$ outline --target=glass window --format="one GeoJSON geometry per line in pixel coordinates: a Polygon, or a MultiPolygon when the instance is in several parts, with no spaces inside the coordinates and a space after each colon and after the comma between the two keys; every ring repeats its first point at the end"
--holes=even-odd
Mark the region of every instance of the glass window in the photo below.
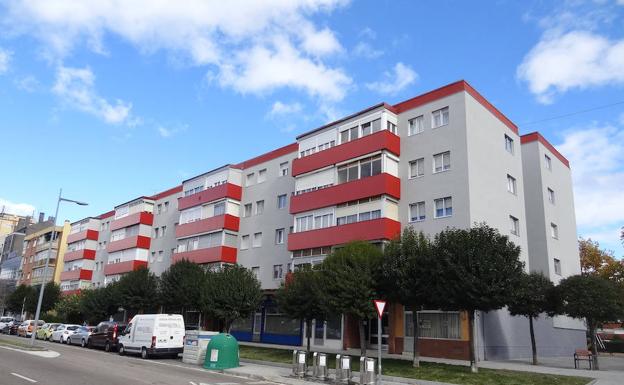
{"type": "Polygon", "coordinates": [[[559,259],[555,258],[554,259],[554,268],[555,272],[557,275],[561,275],[561,263],[559,259]]]}
{"type": "Polygon", "coordinates": [[[421,338],[460,339],[461,336],[460,329],[460,317],[458,312],[418,312],[418,320],[420,335],[421,338]]]}
{"type": "Polygon", "coordinates": [[[342,323],[342,319],[341,315],[328,315],[326,323],[326,339],[339,340],[341,339],[342,323]]]}
{"type": "Polygon", "coordinates": [[[285,208],[287,204],[287,196],[286,194],[282,194],[277,197],[277,208],[280,209],[285,208]]]}
{"type": "Polygon", "coordinates": [[[248,173],[246,177],[246,186],[251,186],[253,184],[254,178],[254,173],[248,173]]]}
{"type": "Polygon", "coordinates": [[[249,247],[249,235],[243,235],[241,239],[241,249],[248,249],[249,247]]]}
{"type": "Polygon", "coordinates": [[[556,224],[552,223],[551,224],[551,237],[555,239],[558,239],[558,226],[556,224]]]}
{"type": "Polygon", "coordinates": [[[365,136],[371,134],[372,130],[370,121],[366,123],[362,124],[361,128],[362,130],[362,136],[365,136]]]}
{"type": "Polygon", "coordinates": [[[450,197],[447,197],[443,198],[437,199],[434,201],[435,205],[435,216],[436,218],[447,217],[452,215],[452,198],[450,197]]]}
{"type": "Polygon", "coordinates": [[[555,195],[554,190],[553,190],[549,188],[547,189],[548,199],[551,204],[555,204],[555,195]]]}
{"type": "Polygon", "coordinates": [[[221,202],[214,205],[214,216],[224,215],[225,213],[225,202],[221,202]]]}
{"type": "Polygon", "coordinates": [[[515,194],[517,193],[516,187],[516,179],[513,177],[509,175],[507,175],[507,188],[509,192],[515,194]]]}
{"type": "Polygon", "coordinates": [[[422,115],[420,116],[416,117],[408,121],[408,134],[409,136],[424,132],[424,116],[422,115]]]}
{"type": "Polygon", "coordinates": [[[450,151],[434,155],[434,173],[436,173],[449,170],[451,166],[450,151]]]}
{"type": "Polygon", "coordinates": [[[372,131],[373,133],[377,132],[381,130],[381,119],[376,119],[371,122],[372,126],[372,131]]]}
{"type": "Polygon", "coordinates": [[[513,216],[509,215],[510,220],[510,224],[511,228],[510,227],[510,232],[515,235],[519,235],[519,220],[513,216]]]}
{"type": "Polygon", "coordinates": [[[254,233],[253,241],[253,245],[252,245],[254,248],[263,246],[262,245],[262,232],[257,232],[259,233],[254,233]]]}
{"type": "Polygon", "coordinates": [[[396,124],[390,121],[387,121],[387,130],[395,134],[396,135],[398,135],[397,131],[397,127],[396,124]]]}
{"type": "Polygon", "coordinates": [[[262,183],[262,182],[266,181],[267,175],[267,170],[265,169],[261,169],[263,170],[259,170],[258,175],[258,183],[262,183]]]}
{"type": "Polygon", "coordinates": [[[340,140],[341,144],[349,141],[349,130],[345,130],[345,131],[340,132],[340,140]]]}
{"type": "Polygon", "coordinates": [[[446,125],[449,123],[449,109],[450,108],[446,107],[439,110],[433,111],[432,114],[432,127],[435,128],[446,125]]]}
{"type": "Polygon", "coordinates": [[[507,135],[504,135],[505,141],[505,150],[512,154],[514,153],[514,142],[512,138],[507,135]]]}
{"type": "Polygon", "coordinates": [[[424,176],[424,158],[419,158],[409,163],[410,168],[409,170],[410,174],[409,177],[412,178],[424,176]]]}
{"type": "Polygon", "coordinates": [[[552,168],[552,164],[551,159],[548,155],[544,155],[544,157],[545,167],[549,170],[553,169],[552,168]]]}
{"type": "Polygon", "coordinates": [[[244,217],[250,217],[252,214],[252,204],[250,203],[244,205],[244,217]]]}
{"type": "Polygon", "coordinates": [[[283,314],[279,313],[277,309],[267,309],[265,316],[264,331],[267,334],[274,334],[287,335],[300,336],[301,332],[301,324],[300,320],[294,319],[283,314]]]}
{"type": "Polygon", "coordinates": [[[349,130],[349,140],[352,141],[359,138],[359,126],[358,128],[357,126],[350,129],[349,130]]]}
{"type": "Polygon", "coordinates": [[[264,200],[261,200],[256,202],[256,215],[259,215],[263,213],[264,211],[264,200]]]}
{"type": "Polygon", "coordinates": [[[288,162],[282,162],[284,163],[280,163],[280,176],[287,176],[289,171],[288,162]]]}
{"type": "Polygon", "coordinates": [[[281,264],[277,265],[273,265],[273,279],[281,279],[283,275],[283,265],[281,264]]]}
{"type": "Polygon", "coordinates": [[[423,201],[411,204],[410,204],[409,208],[410,210],[410,221],[414,222],[417,221],[422,221],[426,219],[425,203],[426,202],[423,201]]]}
{"type": "Polygon", "coordinates": [[[275,239],[275,243],[278,244],[282,244],[284,243],[284,239],[285,229],[283,228],[279,229],[276,229],[275,239]]]}

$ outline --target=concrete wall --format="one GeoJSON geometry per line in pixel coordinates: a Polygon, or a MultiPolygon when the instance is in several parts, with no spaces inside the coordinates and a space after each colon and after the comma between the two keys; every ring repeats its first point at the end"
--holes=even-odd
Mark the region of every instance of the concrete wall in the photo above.
{"type": "Polygon", "coordinates": [[[179,221],[178,198],[183,196],[183,192],[180,192],[167,196],[154,202],[154,218],[151,237],[152,236],[148,258],[148,268],[158,276],[168,269],[171,263],[172,250],[175,250],[177,244],[175,235],[176,225],[179,221]],[[159,228],[159,237],[155,239],[153,233],[155,228],[159,228]],[[162,227],[166,225],[165,235],[162,237],[162,227]],[[164,210],[166,201],[168,204],[168,210],[164,210]],[[159,214],[158,207],[161,204],[161,209],[159,214]]]}

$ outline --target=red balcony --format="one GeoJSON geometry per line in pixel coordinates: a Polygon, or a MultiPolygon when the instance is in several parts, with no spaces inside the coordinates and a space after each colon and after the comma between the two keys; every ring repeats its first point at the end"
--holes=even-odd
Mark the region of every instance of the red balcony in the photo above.
{"type": "Polygon", "coordinates": [[[82,231],[77,233],[69,234],[67,239],[67,243],[70,244],[79,241],[87,239],[88,240],[93,240],[97,241],[98,239],[98,231],[89,229],[88,230],[82,231]]]}
{"type": "Polygon", "coordinates": [[[351,241],[358,240],[366,241],[379,240],[390,240],[400,234],[401,228],[400,222],[387,218],[376,219],[338,226],[334,226],[326,228],[290,234],[288,238],[288,250],[296,250],[344,244],[351,241]]]}
{"type": "Polygon", "coordinates": [[[400,179],[387,173],[382,173],[377,175],[333,186],[323,189],[297,195],[291,197],[290,208],[290,213],[293,214],[338,204],[358,199],[385,194],[389,195],[400,200],[400,179]]]}
{"type": "Polygon", "coordinates": [[[68,262],[81,259],[94,260],[96,255],[96,251],[95,250],[85,249],[81,249],[83,250],[70,251],[65,253],[64,256],[64,262],[68,262]]]}
{"type": "Polygon", "coordinates": [[[240,221],[239,217],[226,214],[180,225],[176,226],[176,237],[181,238],[189,236],[208,232],[220,229],[226,229],[234,231],[238,231],[240,221]]]}
{"type": "Polygon", "coordinates": [[[129,261],[105,265],[104,272],[105,275],[112,275],[125,273],[137,270],[142,267],[147,267],[147,261],[133,260],[129,261]]]}
{"type": "Polygon", "coordinates": [[[224,246],[220,246],[211,248],[199,249],[185,252],[175,253],[172,258],[172,263],[175,263],[185,259],[195,263],[200,264],[219,262],[236,263],[237,257],[237,249],[232,247],[224,246]]]}
{"type": "Polygon", "coordinates": [[[74,295],[75,294],[79,294],[81,293],[81,289],[74,289],[70,290],[66,290],[61,292],[61,295],[66,296],[74,295]]]}
{"type": "Polygon", "coordinates": [[[110,227],[110,231],[112,231],[123,228],[131,226],[137,224],[144,224],[150,226],[153,224],[153,214],[149,212],[138,212],[115,220],[111,222],[110,227]]]}
{"type": "Polygon", "coordinates": [[[385,149],[393,153],[398,156],[400,155],[400,138],[386,129],[378,132],[316,153],[305,157],[294,159],[292,166],[292,175],[295,176],[364,155],[385,149]]]}
{"type": "Polygon", "coordinates": [[[182,210],[219,199],[227,197],[237,200],[241,200],[242,194],[242,190],[241,186],[235,185],[230,183],[226,183],[215,187],[210,188],[194,194],[184,197],[178,198],[178,210],[182,210]]]}
{"type": "Polygon", "coordinates": [[[126,238],[116,241],[110,242],[107,247],[107,252],[110,253],[117,251],[134,248],[149,249],[150,245],[151,238],[149,237],[139,235],[126,238]]]}
{"type": "Polygon", "coordinates": [[[62,281],[83,280],[91,280],[92,276],[92,270],[78,269],[74,270],[61,272],[60,276],[60,280],[62,281]]]}

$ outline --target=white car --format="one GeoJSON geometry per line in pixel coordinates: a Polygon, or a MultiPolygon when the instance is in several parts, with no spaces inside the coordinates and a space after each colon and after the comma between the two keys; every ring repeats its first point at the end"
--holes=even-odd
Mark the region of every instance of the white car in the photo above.
{"type": "Polygon", "coordinates": [[[69,336],[75,333],[81,325],[66,324],[62,324],[57,327],[53,332],[51,336],[51,341],[63,343],[67,343],[69,336]]]}
{"type": "MultiPolygon", "coordinates": [[[[4,330],[7,326],[8,327],[12,326],[15,321],[13,317],[0,317],[0,333],[4,332],[4,330]]],[[[8,330],[7,333],[8,335],[8,330]]]]}

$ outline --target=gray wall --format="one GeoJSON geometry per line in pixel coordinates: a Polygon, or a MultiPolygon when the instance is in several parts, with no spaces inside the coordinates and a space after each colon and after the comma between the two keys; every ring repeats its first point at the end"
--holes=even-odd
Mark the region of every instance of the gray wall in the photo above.
{"type": "Polygon", "coordinates": [[[159,275],[167,269],[171,265],[172,249],[175,249],[177,244],[175,234],[175,229],[176,225],[179,221],[178,198],[183,196],[183,192],[179,192],[160,199],[154,202],[154,222],[152,228],[152,236],[148,258],[148,266],[151,271],[157,275],[159,275]],[[154,238],[154,229],[158,228],[160,233],[163,226],[166,226],[165,236],[159,236],[159,238],[154,238]],[[165,202],[169,202],[168,210],[164,213],[164,206],[165,202]],[[162,205],[163,209],[158,215],[158,204],[162,205]],[[159,260],[159,252],[162,251],[162,260],[159,260]],[[152,258],[152,252],[155,253],[155,259],[152,258]]]}

